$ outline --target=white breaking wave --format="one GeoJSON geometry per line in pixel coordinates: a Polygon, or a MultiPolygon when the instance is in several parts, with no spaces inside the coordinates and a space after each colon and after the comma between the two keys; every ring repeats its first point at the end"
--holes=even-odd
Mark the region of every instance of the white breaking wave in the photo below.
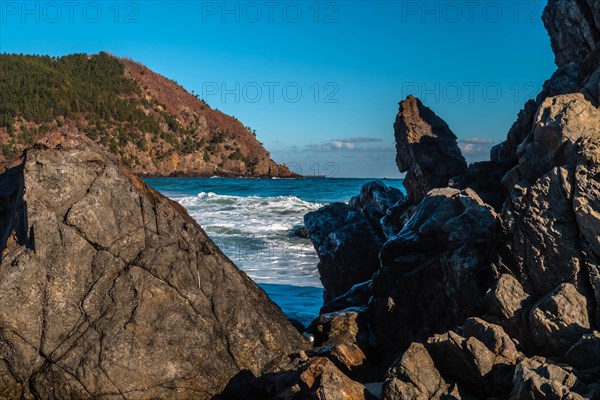
{"type": "Polygon", "coordinates": [[[309,240],[290,237],[290,233],[295,226],[303,224],[303,216],[307,213],[319,209],[323,204],[308,202],[294,196],[261,197],[257,196],[244,197],[202,192],[195,196],[173,197],[190,213],[228,257],[232,260],[254,280],[259,283],[275,282],[288,285],[321,287],[317,268],[318,258],[309,240]]]}

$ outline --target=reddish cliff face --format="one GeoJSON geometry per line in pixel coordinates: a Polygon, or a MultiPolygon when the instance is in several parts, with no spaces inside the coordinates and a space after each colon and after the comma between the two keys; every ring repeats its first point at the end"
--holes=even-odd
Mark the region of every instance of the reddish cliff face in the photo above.
{"type": "Polygon", "coordinates": [[[297,176],[286,167],[271,160],[269,153],[256,138],[254,134],[237,119],[214,109],[176,83],[131,60],[116,58],[105,53],[91,56],[75,55],[58,58],[31,56],[1,55],[0,88],[6,95],[7,108],[0,110],[0,161],[13,159],[40,138],[50,132],[83,133],[107,149],[137,174],[157,176],[210,176],[291,177],[297,176]]]}
{"type": "Polygon", "coordinates": [[[270,154],[249,130],[237,119],[212,108],[176,83],[131,60],[123,60],[126,75],[138,82],[144,99],[158,103],[162,109],[175,118],[180,125],[193,130],[198,141],[207,146],[189,154],[172,153],[170,157],[166,157],[155,162],[156,172],[144,169],[138,170],[134,168],[137,172],[164,175],[178,174],[187,175],[206,175],[261,176],[291,177],[295,175],[287,167],[278,164],[270,159],[270,154]]]}

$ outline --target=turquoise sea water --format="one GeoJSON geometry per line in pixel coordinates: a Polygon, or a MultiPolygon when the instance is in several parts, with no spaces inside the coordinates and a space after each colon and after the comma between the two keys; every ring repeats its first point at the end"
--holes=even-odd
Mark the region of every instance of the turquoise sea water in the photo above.
{"type": "MultiPolygon", "coordinates": [[[[361,186],[373,179],[266,179],[216,178],[146,178],[148,184],[168,197],[182,204],[226,255],[262,287],[290,318],[294,318],[307,325],[317,316],[322,303],[322,288],[317,269],[318,258],[309,240],[296,238],[290,235],[295,226],[302,225],[304,214],[332,202],[346,202],[359,192],[361,186]]],[[[402,180],[385,180],[386,185],[402,188],[402,180]]]]}

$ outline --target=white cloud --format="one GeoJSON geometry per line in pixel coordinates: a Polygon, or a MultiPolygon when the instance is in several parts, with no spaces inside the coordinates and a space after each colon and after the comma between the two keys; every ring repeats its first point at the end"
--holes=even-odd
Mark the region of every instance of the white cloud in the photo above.
{"type": "Polygon", "coordinates": [[[465,138],[460,140],[461,143],[476,145],[487,145],[491,146],[495,144],[496,142],[495,140],[488,138],[465,138]]]}
{"type": "Polygon", "coordinates": [[[459,147],[461,151],[465,157],[469,162],[480,161],[489,159],[490,150],[492,146],[496,144],[496,141],[490,138],[481,138],[475,137],[473,138],[466,138],[459,140],[459,147]]]}
{"type": "Polygon", "coordinates": [[[364,137],[350,137],[352,138],[338,139],[334,139],[324,144],[310,144],[305,146],[305,149],[309,151],[331,151],[344,150],[353,151],[357,150],[368,149],[367,147],[360,146],[361,144],[382,142],[382,139],[378,138],[364,137]]]}

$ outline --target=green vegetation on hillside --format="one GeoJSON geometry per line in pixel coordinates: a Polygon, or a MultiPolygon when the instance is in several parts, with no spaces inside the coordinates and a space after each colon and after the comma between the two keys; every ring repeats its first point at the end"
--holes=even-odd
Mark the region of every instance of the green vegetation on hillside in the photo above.
{"type": "Polygon", "coordinates": [[[205,144],[202,140],[198,140],[193,128],[181,126],[173,115],[163,111],[156,111],[158,103],[144,99],[138,83],[124,74],[125,67],[119,59],[103,52],[96,55],[77,54],[61,57],[0,54],[0,128],[7,127],[10,138],[9,143],[2,143],[0,150],[5,157],[11,159],[17,152],[17,147],[33,143],[37,138],[48,131],[51,126],[59,126],[66,120],[77,123],[90,138],[104,145],[112,152],[122,157],[123,161],[131,161],[122,153],[125,145],[132,144],[142,151],[149,151],[148,133],[153,143],[164,142],[170,145],[171,149],[164,153],[161,146],[153,147],[153,155],[160,158],[174,152],[188,154],[201,149],[205,144]]]}
{"type": "Polygon", "coordinates": [[[17,116],[29,121],[38,123],[53,122],[57,117],[74,118],[80,113],[89,113],[103,119],[134,123],[141,128],[148,129],[157,128],[156,122],[147,116],[132,102],[122,97],[141,93],[137,84],[124,76],[124,67],[119,60],[104,53],[91,57],[84,54],[78,54],[57,58],[46,56],[29,56],[0,54],[0,90],[2,97],[0,104],[0,126],[8,127],[17,116]]]}

